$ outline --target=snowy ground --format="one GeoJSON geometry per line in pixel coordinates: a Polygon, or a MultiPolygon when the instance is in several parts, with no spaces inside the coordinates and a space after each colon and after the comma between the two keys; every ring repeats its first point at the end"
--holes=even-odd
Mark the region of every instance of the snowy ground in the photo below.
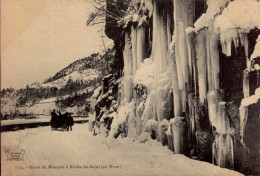
{"type": "Polygon", "coordinates": [[[104,136],[93,136],[88,130],[88,124],[75,124],[72,132],[51,131],[50,127],[41,127],[33,129],[29,129],[13,132],[1,133],[2,142],[1,147],[1,162],[2,167],[1,171],[3,176],[22,175],[32,176],[45,175],[93,175],[97,176],[102,175],[117,175],[130,176],[137,175],[162,176],[166,175],[183,176],[230,176],[241,175],[239,173],[212,165],[208,163],[192,160],[182,155],[174,154],[159,143],[152,140],[144,144],[134,142],[129,139],[121,139],[109,141],[104,136]],[[8,149],[13,152],[25,149],[24,161],[7,161],[7,157],[4,151],[8,149]],[[90,168],[90,165],[100,167],[98,168],[90,168]],[[56,166],[56,168],[47,168],[50,166],[56,166]],[[111,164],[114,168],[108,168],[111,164]],[[42,169],[42,166],[46,166],[46,169],[42,169]],[[100,168],[105,165],[107,168],[100,168]],[[30,170],[30,166],[35,168],[30,170]],[[38,165],[41,169],[36,169],[38,165]]]}

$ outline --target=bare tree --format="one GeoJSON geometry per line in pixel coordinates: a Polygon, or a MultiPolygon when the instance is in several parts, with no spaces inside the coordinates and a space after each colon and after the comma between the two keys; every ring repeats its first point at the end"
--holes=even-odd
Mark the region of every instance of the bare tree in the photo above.
{"type": "Polygon", "coordinates": [[[135,2],[131,0],[124,0],[120,2],[124,4],[124,5],[128,7],[126,11],[119,7],[118,6],[117,1],[113,1],[111,2],[115,8],[114,10],[116,13],[111,12],[106,9],[106,1],[108,0],[92,0],[92,2],[90,2],[94,8],[95,10],[92,12],[90,14],[87,21],[87,26],[95,25],[100,24],[105,24],[110,22],[108,21],[106,21],[106,17],[108,17],[115,20],[119,22],[123,20],[123,19],[126,15],[133,14],[137,11],[136,6],[136,2],[135,2]]]}
{"type": "Polygon", "coordinates": [[[87,20],[87,26],[100,26],[100,28],[98,32],[98,36],[102,47],[103,47],[104,51],[102,58],[105,58],[106,64],[106,68],[107,72],[109,72],[108,63],[108,59],[106,56],[107,51],[110,46],[108,45],[109,40],[106,35],[104,31],[105,27],[105,25],[111,23],[112,26],[116,21],[118,25],[123,24],[124,18],[126,15],[133,14],[136,12],[135,6],[133,1],[131,0],[124,0],[120,1],[120,3],[127,7],[127,10],[125,11],[121,8],[118,6],[119,2],[111,0],[111,2],[113,6],[113,12],[110,11],[106,9],[107,5],[107,0],[93,0],[89,3],[94,7],[94,11],[90,13],[90,14],[87,20]],[[111,20],[107,20],[108,17],[111,20]]]}
{"type": "Polygon", "coordinates": [[[91,12],[88,18],[87,23],[88,26],[92,25],[101,24],[105,24],[106,22],[106,16],[110,16],[109,17],[118,21],[120,20],[120,16],[117,15],[113,13],[106,10],[106,0],[92,0],[91,4],[95,9],[95,11],[91,12]]]}

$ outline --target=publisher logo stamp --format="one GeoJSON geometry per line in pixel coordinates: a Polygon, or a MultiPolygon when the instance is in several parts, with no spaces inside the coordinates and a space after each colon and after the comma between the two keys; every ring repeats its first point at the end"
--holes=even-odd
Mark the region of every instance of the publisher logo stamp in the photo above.
{"type": "Polygon", "coordinates": [[[23,157],[25,152],[26,151],[22,149],[19,151],[20,150],[15,151],[11,151],[8,149],[6,150],[5,151],[5,152],[7,156],[7,161],[23,161],[23,157]]]}

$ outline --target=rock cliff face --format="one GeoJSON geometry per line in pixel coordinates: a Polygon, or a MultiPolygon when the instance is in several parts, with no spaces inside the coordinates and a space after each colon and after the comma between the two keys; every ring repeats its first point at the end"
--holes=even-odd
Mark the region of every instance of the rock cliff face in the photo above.
{"type": "Polygon", "coordinates": [[[114,47],[116,51],[114,58],[113,68],[116,70],[120,73],[122,72],[124,64],[123,59],[124,38],[124,31],[122,26],[120,26],[118,22],[120,18],[123,18],[124,13],[122,13],[122,11],[126,11],[128,7],[128,2],[123,0],[106,0],[106,8],[108,13],[106,15],[106,20],[105,33],[110,39],[114,40],[114,47]]]}
{"type": "Polygon", "coordinates": [[[113,39],[115,44],[118,69],[123,69],[123,76],[119,87],[118,100],[119,107],[114,115],[110,130],[109,137],[117,137],[121,133],[128,137],[137,138],[145,133],[150,133],[151,137],[161,142],[176,153],[182,153],[195,159],[208,161],[220,166],[236,170],[248,174],[259,174],[260,124],[260,86],[259,55],[257,38],[260,33],[260,22],[256,15],[260,15],[260,2],[256,0],[250,0],[246,1],[240,0],[231,1],[227,0],[146,0],[125,4],[121,1],[107,0],[107,10],[121,17],[118,21],[107,16],[106,34],[113,39]],[[129,5],[135,10],[123,15],[119,9],[127,12],[129,5]]]}

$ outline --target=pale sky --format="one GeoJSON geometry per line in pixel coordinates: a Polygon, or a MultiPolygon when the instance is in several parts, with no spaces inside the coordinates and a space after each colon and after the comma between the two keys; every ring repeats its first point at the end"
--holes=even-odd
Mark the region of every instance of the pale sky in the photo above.
{"type": "Polygon", "coordinates": [[[97,36],[98,27],[87,27],[86,22],[89,12],[93,9],[89,1],[85,0],[1,0],[1,88],[13,87],[14,88],[21,88],[36,81],[41,82],[45,79],[51,76],[74,61],[87,56],[102,49],[100,42],[97,36]]]}

